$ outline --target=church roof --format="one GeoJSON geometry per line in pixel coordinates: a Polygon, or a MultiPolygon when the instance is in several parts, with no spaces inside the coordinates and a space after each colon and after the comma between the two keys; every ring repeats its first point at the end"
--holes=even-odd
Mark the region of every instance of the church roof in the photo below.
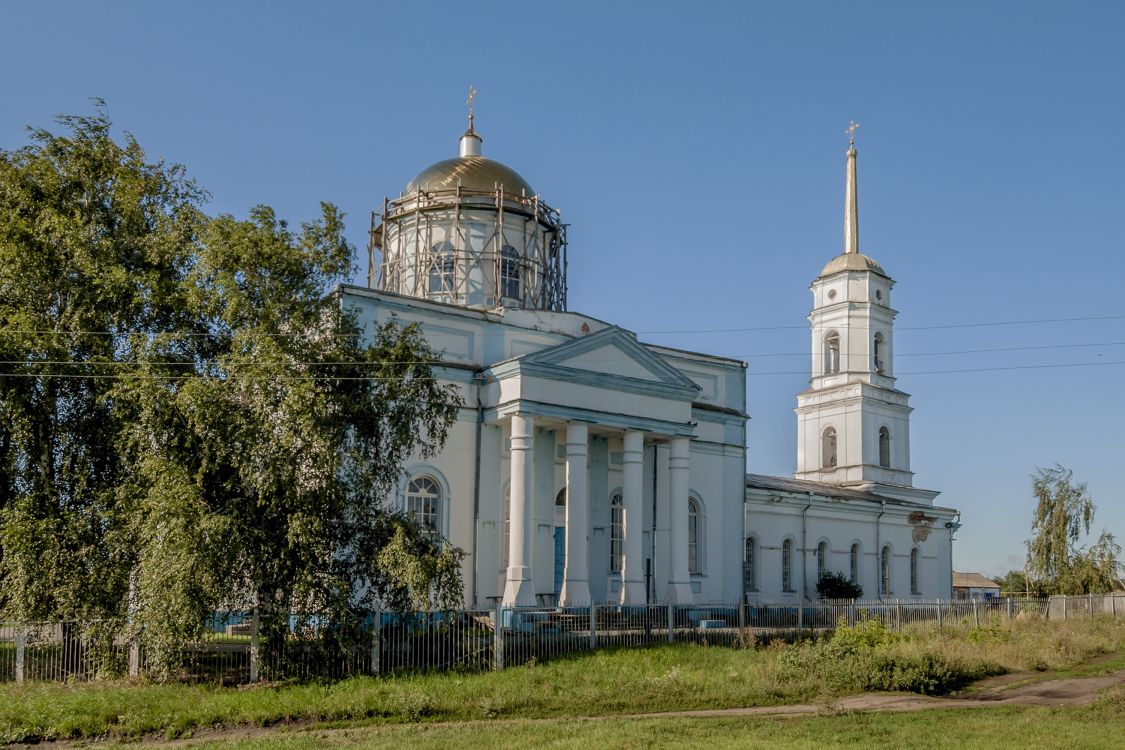
{"type": "Polygon", "coordinates": [[[517,195],[524,194],[531,197],[536,193],[526,180],[514,170],[499,162],[480,156],[461,156],[437,162],[423,170],[407,185],[406,192],[444,190],[455,189],[459,184],[466,190],[492,191],[501,185],[505,192],[517,195]]]}
{"type": "Polygon", "coordinates": [[[978,573],[972,572],[959,572],[953,571],[952,586],[955,588],[1000,588],[998,583],[978,573]]]}
{"type": "Polygon", "coordinates": [[[828,483],[765,475],[746,474],[746,487],[799,494],[810,493],[833,498],[864,500],[872,502],[884,502],[897,505],[915,505],[903,500],[863,490],[828,483]]]}
{"type": "Polygon", "coordinates": [[[820,273],[818,278],[845,271],[870,271],[886,277],[886,273],[879,263],[872,258],[857,252],[846,252],[835,257],[828,262],[820,273]]]}

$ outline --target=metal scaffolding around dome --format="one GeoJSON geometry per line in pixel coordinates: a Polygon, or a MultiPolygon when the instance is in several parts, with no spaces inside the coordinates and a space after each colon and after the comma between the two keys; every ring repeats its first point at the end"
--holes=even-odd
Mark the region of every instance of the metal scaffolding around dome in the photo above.
{"type": "Polygon", "coordinates": [[[373,211],[368,252],[368,286],[374,289],[479,309],[507,307],[556,311],[566,311],[567,281],[567,252],[566,229],[559,212],[542,201],[519,174],[501,163],[479,156],[480,137],[471,126],[461,138],[461,156],[441,161],[422,171],[398,198],[384,200],[383,211],[373,211]],[[381,256],[377,266],[375,252],[381,256]]]}

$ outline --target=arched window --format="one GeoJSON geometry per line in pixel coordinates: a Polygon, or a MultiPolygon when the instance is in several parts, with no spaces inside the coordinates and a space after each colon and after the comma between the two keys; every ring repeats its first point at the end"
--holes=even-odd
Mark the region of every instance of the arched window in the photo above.
{"type": "Polygon", "coordinates": [[[876,373],[883,373],[884,369],[883,352],[883,335],[878,331],[874,336],[873,343],[873,368],[876,373]]]}
{"type": "Polygon", "coordinates": [[[831,332],[824,338],[824,374],[831,374],[838,373],[840,369],[840,336],[835,332],[831,332]]]}
{"type": "Polygon", "coordinates": [[[701,574],[701,509],[698,501],[694,498],[689,498],[688,503],[688,557],[689,573],[696,574],[701,574]]]}
{"type": "Polygon", "coordinates": [[[757,557],[758,553],[757,546],[757,541],[755,537],[746,537],[745,544],[744,573],[744,590],[749,591],[757,591],[757,557]]]}
{"type": "Polygon", "coordinates": [[[567,494],[565,486],[564,488],[560,489],[556,496],[555,501],[555,506],[558,508],[565,508],[567,499],[567,494]]]}
{"type": "Polygon", "coordinates": [[[432,294],[447,294],[453,292],[456,261],[454,247],[450,242],[445,241],[433,245],[431,249],[431,261],[428,276],[428,291],[432,294]]]}
{"type": "Polygon", "coordinates": [[[881,594],[885,596],[891,594],[891,550],[889,545],[883,547],[880,555],[881,583],[881,594]]]}
{"type": "Polygon", "coordinates": [[[822,434],[822,468],[835,468],[838,462],[837,453],[837,435],[836,430],[832,427],[827,427],[822,434]]]}
{"type": "Polygon", "coordinates": [[[822,541],[818,544],[816,554],[817,574],[818,583],[828,570],[829,545],[826,541],[822,541]]]}
{"type": "Polygon", "coordinates": [[[910,580],[911,592],[914,596],[920,594],[919,583],[919,560],[920,556],[919,549],[915,547],[911,550],[910,561],[910,580]]]}
{"type": "Polygon", "coordinates": [[[520,289],[520,252],[510,245],[504,245],[501,250],[500,271],[500,297],[519,300],[521,298],[520,289]]]}
{"type": "Polygon", "coordinates": [[[617,493],[612,497],[611,504],[610,562],[610,572],[622,572],[624,541],[624,523],[623,500],[621,493],[617,493]]]}
{"type": "Polygon", "coordinates": [[[889,468],[891,464],[890,451],[890,435],[888,427],[882,426],[879,430],[879,465],[884,468],[889,468]]]}
{"type": "Polygon", "coordinates": [[[425,533],[431,536],[441,536],[441,505],[442,495],[440,487],[435,480],[427,476],[420,476],[411,480],[408,486],[406,494],[406,512],[418,525],[422,527],[425,533]]]}
{"type": "Polygon", "coordinates": [[[860,547],[859,543],[852,543],[850,550],[850,580],[854,583],[859,584],[860,560],[860,547]]]}
{"type": "Polygon", "coordinates": [[[782,578],[781,583],[783,592],[792,592],[792,571],[793,543],[792,539],[785,539],[782,545],[782,578]]]}

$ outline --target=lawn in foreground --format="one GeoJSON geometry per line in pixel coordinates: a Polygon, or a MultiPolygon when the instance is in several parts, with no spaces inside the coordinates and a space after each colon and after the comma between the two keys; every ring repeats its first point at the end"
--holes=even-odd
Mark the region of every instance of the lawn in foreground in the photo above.
{"type": "Polygon", "coordinates": [[[373,750],[379,748],[538,748],[663,748],[708,747],[714,748],[839,747],[1004,748],[1019,747],[1080,749],[1085,748],[1120,748],[1125,742],[1125,690],[1116,689],[1092,707],[1059,709],[1004,706],[992,708],[938,709],[911,712],[859,713],[805,717],[613,719],[563,719],[443,724],[384,725],[338,730],[277,731],[257,738],[208,741],[190,746],[195,750],[309,750],[328,746],[356,750],[373,750]]]}
{"type": "Polygon", "coordinates": [[[542,719],[814,702],[828,697],[873,689],[869,681],[876,666],[884,674],[925,685],[931,676],[944,687],[988,674],[1031,668],[1068,668],[1100,653],[1125,651],[1125,622],[1097,618],[1066,623],[1024,622],[978,628],[892,634],[869,629],[839,629],[832,648],[824,642],[737,650],[680,645],[638,650],[605,651],[543,664],[481,674],[436,674],[235,689],[208,686],[113,683],[0,685],[0,742],[87,737],[135,737],[154,732],[173,738],[214,726],[360,721],[394,723],[504,719],[542,719]]]}

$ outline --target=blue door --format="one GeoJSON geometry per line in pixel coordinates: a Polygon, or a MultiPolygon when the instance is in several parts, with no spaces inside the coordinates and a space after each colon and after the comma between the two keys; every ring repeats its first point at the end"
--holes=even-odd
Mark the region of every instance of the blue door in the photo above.
{"type": "Polygon", "coordinates": [[[565,556],[565,527],[560,526],[555,528],[554,533],[554,590],[557,596],[561,591],[564,570],[565,556]]]}

